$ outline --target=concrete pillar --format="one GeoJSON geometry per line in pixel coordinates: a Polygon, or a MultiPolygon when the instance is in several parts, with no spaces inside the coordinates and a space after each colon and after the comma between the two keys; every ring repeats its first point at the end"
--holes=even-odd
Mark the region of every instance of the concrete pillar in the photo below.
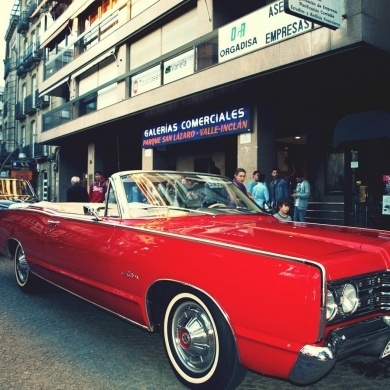
{"type": "Polygon", "coordinates": [[[255,104],[252,108],[252,132],[241,134],[238,139],[237,162],[238,167],[244,168],[247,173],[246,185],[252,180],[252,175],[253,171],[258,170],[266,174],[268,181],[273,166],[275,166],[275,148],[274,144],[275,140],[275,132],[273,120],[274,113],[272,107],[266,106],[262,106],[255,104]]]}

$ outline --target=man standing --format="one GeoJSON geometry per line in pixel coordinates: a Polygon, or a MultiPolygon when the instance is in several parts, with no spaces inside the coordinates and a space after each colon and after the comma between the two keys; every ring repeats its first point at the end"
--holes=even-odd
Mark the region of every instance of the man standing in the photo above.
{"type": "Polygon", "coordinates": [[[284,179],[279,177],[279,169],[274,167],[271,174],[273,178],[269,185],[269,192],[271,203],[272,208],[276,208],[278,200],[281,198],[286,198],[288,199],[290,195],[287,182],[284,179]]]}
{"type": "Polygon", "coordinates": [[[76,176],[75,176],[71,178],[71,185],[67,190],[67,202],[89,202],[89,198],[87,190],[81,185],[80,184],[80,178],[76,176]]]}
{"type": "Polygon", "coordinates": [[[89,198],[90,202],[95,203],[103,203],[105,200],[105,194],[107,189],[106,182],[105,178],[103,176],[101,171],[96,171],[94,176],[95,180],[91,183],[89,191],[89,198]]]}
{"type": "Polygon", "coordinates": [[[308,180],[303,179],[303,175],[301,173],[297,173],[296,176],[297,186],[295,192],[291,195],[295,199],[294,206],[294,221],[305,222],[306,213],[308,206],[310,195],[311,189],[308,180]]]}
{"type": "Polygon", "coordinates": [[[252,192],[253,189],[259,181],[259,179],[260,171],[257,170],[253,172],[253,179],[248,185],[247,191],[250,196],[253,195],[252,192]]]}

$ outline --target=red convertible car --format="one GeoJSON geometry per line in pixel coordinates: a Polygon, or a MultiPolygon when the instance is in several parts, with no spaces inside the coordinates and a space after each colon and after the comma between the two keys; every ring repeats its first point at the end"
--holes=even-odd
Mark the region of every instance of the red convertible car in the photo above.
{"type": "Polygon", "coordinates": [[[152,332],[161,330],[168,359],[177,377],[190,389],[234,389],[242,380],[247,369],[263,374],[287,379],[296,384],[305,385],[319,380],[329,372],[338,360],[358,354],[384,358],[390,355],[390,232],[375,230],[280,221],[264,212],[227,178],[201,173],[158,171],[128,171],[114,174],[109,180],[105,203],[97,204],[40,202],[0,212],[0,249],[14,260],[16,280],[22,291],[32,292],[43,279],[152,332]]]}

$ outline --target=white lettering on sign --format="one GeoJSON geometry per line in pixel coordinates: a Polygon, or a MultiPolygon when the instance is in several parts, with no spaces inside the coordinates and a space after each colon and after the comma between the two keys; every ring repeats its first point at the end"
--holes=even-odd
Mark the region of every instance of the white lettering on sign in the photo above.
{"type": "Polygon", "coordinates": [[[280,41],[308,31],[312,29],[312,23],[307,21],[285,13],[284,6],[284,0],[280,0],[273,3],[239,19],[219,29],[218,34],[219,62],[223,62],[262,48],[280,41]]]}

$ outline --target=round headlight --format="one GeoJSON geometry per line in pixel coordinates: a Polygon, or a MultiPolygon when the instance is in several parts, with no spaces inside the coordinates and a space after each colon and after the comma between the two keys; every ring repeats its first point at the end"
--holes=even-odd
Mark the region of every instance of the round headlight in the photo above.
{"type": "Polygon", "coordinates": [[[348,283],[344,287],[340,300],[341,306],[342,304],[342,309],[345,314],[351,314],[357,309],[359,301],[356,287],[352,284],[348,283]]]}
{"type": "Polygon", "coordinates": [[[337,313],[337,306],[333,292],[330,290],[328,290],[327,293],[327,305],[326,310],[327,308],[326,315],[326,319],[329,321],[333,319],[337,313]]]}

